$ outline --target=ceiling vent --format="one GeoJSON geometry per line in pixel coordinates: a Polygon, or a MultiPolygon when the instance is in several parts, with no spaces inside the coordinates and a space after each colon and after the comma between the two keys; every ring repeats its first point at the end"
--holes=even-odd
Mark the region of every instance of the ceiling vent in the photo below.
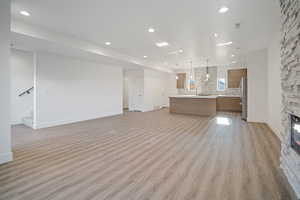
{"type": "Polygon", "coordinates": [[[240,29],[241,24],[240,23],[236,23],[235,26],[236,29],[240,29]]]}

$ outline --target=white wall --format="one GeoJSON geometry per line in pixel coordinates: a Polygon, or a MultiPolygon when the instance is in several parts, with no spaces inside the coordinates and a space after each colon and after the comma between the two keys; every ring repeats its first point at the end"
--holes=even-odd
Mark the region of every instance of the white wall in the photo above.
{"type": "Polygon", "coordinates": [[[169,105],[169,99],[168,97],[172,95],[176,95],[177,91],[176,88],[176,75],[173,73],[169,73],[153,70],[146,69],[144,70],[130,70],[126,71],[126,77],[128,81],[129,108],[129,110],[133,111],[135,110],[145,112],[150,111],[164,107],[169,105]]]}
{"type": "Polygon", "coordinates": [[[1,101],[0,106],[0,164],[7,162],[12,160],[11,144],[10,121],[10,10],[10,0],[1,0],[0,3],[0,62],[0,97],[1,101]]]}
{"type": "Polygon", "coordinates": [[[174,74],[151,70],[145,70],[144,73],[144,100],[145,98],[144,105],[144,111],[149,111],[161,108],[161,107],[165,107],[169,105],[169,96],[176,94],[176,75],[174,74]]]}
{"type": "Polygon", "coordinates": [[[166,83],[167,90],[166,97],[165,99],[167,103],[166,104],[167,107],[169,107],[169,96],[172,96],[177,95],[178,91],[177,93],[177,89],[176,85],[177,87],[176,73],[168,73],[166,79],[167,82],[166,83]]]}
{"type": "Polygon", "coordinates": [[[33,67],[33,52],[27,52],[13,49],[11,52],[11,124],[18,124],[22,123],[22,118],[30,116],[30,112],[32,111],[33,107],[33,94],[27,94],[21,97],[17,96],[21,93],[33,86],[33,81],[34,77],[33,76],[34,72],[33,67]]]}
{"type": "Polygon", "coordinates": [[[46,53],[37,53],[36,84],[36,121],[35,128],[41,128],[92,119],[113,115],[121,114],[123,111],[122,105],[123,85],[123,81],[122,68],[110,66],[104,66],[100,64],[85,61],[74,58],[46,53]]]}
{"type": "Polygon", "coordinates": [[[268,115],[267,94],[268,89],[267,85],[268,83],[267,78],[268,78],[267,74],[268,64],[268,53],[267,49],[263,49],[247,54],[246,59],[248,71],[248,122],[267,122],[268,115]]]}
{"type": "Polygon", "coordinates": [[[279,138],[281,138],[281,134],[280,133],[282,129],[281,116],[282,103],[281,88],[281,74],[280,76],[281,71],[280,46],[280,33],[276,34],[275,34],[272,40],[268,49],[268,123],[271,128],[276,134],[279,138]]]}

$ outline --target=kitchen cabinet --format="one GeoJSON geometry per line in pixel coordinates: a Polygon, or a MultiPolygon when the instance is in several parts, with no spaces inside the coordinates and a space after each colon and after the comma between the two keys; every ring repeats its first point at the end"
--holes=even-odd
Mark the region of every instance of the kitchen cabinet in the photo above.
{"type": "Polygon", "coordinates": [[[177,89],[184,89],[185,87],[186,77],[186,73],[178,73],[177,76],[177,89]]]}
{"type": "Polygon", "coordinates": [[[180,95],[182,96],[177,96],[169,97],[170,105],[170,110],[169,108],[170,113],[185,114],[195,115],[206,116],[212,116],[216,115],[216,100],[217,96],[209,96],[203,97],[194,95],[180,95]]]}
{"type": "Polygon", "coordinates": [[[230,112],[242,112],[241,98],[239,97],[218,97],[217,100],[217,111],[230,112]]]}
{"type": "Polygon", "coordinates": [[[247,77],[247,69],[235,69],[231,70],[228,70],[228,88],[239,88],[240,86],[240,82],[242,77],[248,78],[247,77]]]}

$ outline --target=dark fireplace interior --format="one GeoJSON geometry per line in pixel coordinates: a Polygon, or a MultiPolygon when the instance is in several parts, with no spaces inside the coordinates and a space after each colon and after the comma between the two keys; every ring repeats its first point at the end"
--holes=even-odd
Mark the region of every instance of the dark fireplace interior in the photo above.
{"type": "Polygon", "coordinates": [[[291,145],[294,150],[300,155],[300,117],[299,117],[292,115],[291,116],[291,145]]]}

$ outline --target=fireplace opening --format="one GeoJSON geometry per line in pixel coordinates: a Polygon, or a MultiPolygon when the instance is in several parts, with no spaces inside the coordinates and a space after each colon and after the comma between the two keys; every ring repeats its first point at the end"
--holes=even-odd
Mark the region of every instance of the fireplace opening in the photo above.
{"type": "Polygon", "coordinates": [[[300,117],[299,117],[292,115],[291,116],[291,145],[294,150],[300,155],[300,117]]]}

